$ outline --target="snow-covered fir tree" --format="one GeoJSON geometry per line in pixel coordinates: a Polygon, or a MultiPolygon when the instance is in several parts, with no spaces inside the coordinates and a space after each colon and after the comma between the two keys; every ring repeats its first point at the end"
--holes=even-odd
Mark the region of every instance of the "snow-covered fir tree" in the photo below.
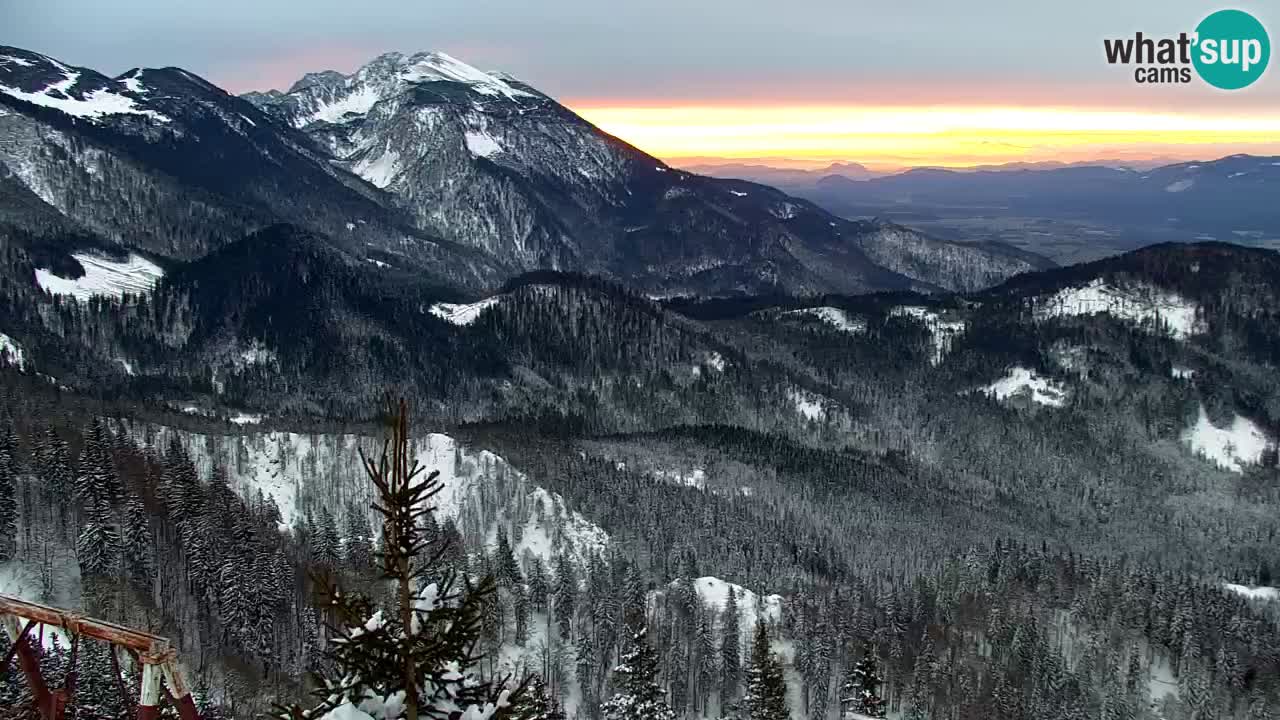
{"type": "Polygon", "coordinates": [[[659,663],[657,654],[647,638],[647,629],[642,627],[632,635],[619,664],[614,668],[613,679],[615,694],[602,704],[603,720],[675,720],[676,716],[666,701],[666,695],[658,680],[659,663]]]}
{"type": "Polygon", "coordinates": [[[429,473],[411,457],[407,402],[402,400],[387,411],[390,438],[377,458],[361,454],[362,464],[377,493],[376,510],[385,518],[378,558],[394,595],[390,609],[377,609],[369,596],[355,592],[346,592],[327,579],[319,578],[330,610],[339,620],[327,652],[333,670],[316,677],[318,704],[306,710],[298,705],[282,709],[281,718],[318,718],[347,704],[378,720],[493,720],[511,718],[511,701],[523,695],[524,682],[513,693],[504,682],[480,681],[473,669],[480,657],[474,653],[482,632],[484,606],[496,592],[492,576],[475,583],[464,574],[450,572],[429,583],[420,582],[430,570],[420,558],[437,556],[427,548],[422,520],[435,510],[429,500],[442,488],[438,470],[429,473]]]}
{"type": "Polygon", "coordinates": [[[879,674],[874,649],[868,645],[863,650],[861,658],[856,663],[850,664],[841,691],[841,709],[845,716],[856,714],[876,718],[884,717],[885,705],[878,688],[884,683],[879,674]]]}

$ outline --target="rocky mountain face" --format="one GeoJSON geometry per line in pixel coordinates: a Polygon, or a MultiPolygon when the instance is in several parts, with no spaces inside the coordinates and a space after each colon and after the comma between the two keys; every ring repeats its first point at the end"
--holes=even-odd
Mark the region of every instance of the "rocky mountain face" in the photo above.
{"type": "Polygon", "coordinates": [[[383,55],[348,77],[334,72],[308,74],[285,93],[254,93],[245,97],[316,140],[340,165],[389,193],[422,229],[466,246],[482,249],[528,269],[550,268],[608,274],[655,293],[740,292],[779,289],[806,292],[907,288],[974,289],[987,276],[1004,277],[1031,267],[1020,259],[976,247],[941,242],[889,224],[849,222],[768,187],[746,182],[712,179],[675,169],[604,133],[543,94],[514,79],[477,70],[444,54],[383,55]],[[891,249],[877,247],[886,233],[896,240],[891,249]]]}

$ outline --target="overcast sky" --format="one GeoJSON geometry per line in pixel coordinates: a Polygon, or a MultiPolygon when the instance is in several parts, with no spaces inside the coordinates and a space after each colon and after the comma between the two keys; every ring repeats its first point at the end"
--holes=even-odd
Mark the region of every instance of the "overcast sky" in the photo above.
{"type": "MultiPolygon", "coordinates": [[[[349,70],[383,51],[444,50],[480,68],[505,70],[564,100],[614,103],[682,100],[847,101],[870,98],[882,101],[896,91],[912,102],[1008,97],[1033,102],[1059,95],[1064,86],[1078,90],[1081,105],[1112,102],[1136,91],[1130,77],[1103,62],[1103,37],[1188,31],[1215,6],[1193,0],[1073,0],[1069,3],[999,0],[972,3],[943,0],[650,0],[641,3],[580,0],[0,0],[0,40],[112,73],[138,66],[180,65],[235,91],[286,86],[307,70],[349,70]]],[[[1280,81],[1230,97],[1231,102],[1251,106],[1280,99],[1280,81]]],[[[1156,91],[1132,100],[1166,104],[1181,93],[1156,91]]],[[[1203,92],[1194,97],[1201,104],[1221,103],[1221,94],[1203,92]]],[[[1274,29],[1265,9],[1242,4],[1274,29]]]]}

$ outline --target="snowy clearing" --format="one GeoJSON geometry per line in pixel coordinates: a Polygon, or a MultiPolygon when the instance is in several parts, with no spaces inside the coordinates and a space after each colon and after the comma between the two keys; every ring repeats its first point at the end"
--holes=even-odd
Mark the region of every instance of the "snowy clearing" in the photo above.
{"type": "Polygon", "coordinates": [[[788,396],[795,406],[797,412],[808,421],[820,421],[826,419],[826,412],[822,402],[822,398],[802,390],[792,389],[788,391],[788,396]]]}
{"type": "Polygon", "coordinates": [[[1100,278],[1082,287],[1068,288],[1036,301],[1035,316],[1038,320],[1099,314],[1105,314],[1146,327],[1149,326],[1164,329],[1175,337],[1183,339],[1201,330],[1201,323],[1197,322],[1198,306],[1178,295],[1150,287],[1138,287],[1122,289],[1111,286],[1100,278]]]}
{"type": "Polygon", "coordinates": [[[1065,404],[1066,390],[1060,384],[1029,369],[1021,367],[1014,367],[1006,375],[978,391],[991,396],[998,400],[1005,400],[1011,397],[1023,394],[1029,394],[1031,400],[1037,404],[1054,407],[1061,407],[1065,404]]]}
{"type": "Polygon", "coordinates": [[[1185,179],[1176,181],[1165,187],[1165,192],[1174,193],[1182,192],[1190,188],[1194,185],[1194,180],[1190,179],[1185,179]]]}
{"type": "Polygon", "coordinates": [[[463,326],[472,324],[483,311],[497,304],[500,300],[501,296],[495,296],[472,303],[466,304],[436,303],[429,308],[430,313],[454,325],[463,326]]]}
{"type": "Polygon", "coordinates": [[[164,271],[156,264],[139,255],[131,253],[126,261],[120,262],[98,255],[87,253],[72,253],[73,257],[84,267],[85,275],[76,279],[68,279],[57,276],[47,269],[35,270],[37,284],[50,294],[71,296],[80,301],[86,301],[94,296],[104,296],[120,298],[125,294],[142,294],[150,291],[159,279],[164,276],[164,271]]]}
{"type": "Polygon", "coordinates": [[[229,422],[239,425],[254,425],[259,424],[263,421],[263,416],[259,414],[250,414],[241,412],[233,415],[228,418],[229,422]]]}
{"type": "Polygon", "coordinates": [[[20,370],[25,369],[25,355],[23,350],[19,344],[7,335],[0,333],[0,361],[10,363],[20,370]]]}
{"type": "Polygon", "coordinates": [[[94,120],[107,116],[129,114],[149,117],[160,122],[169,122],[170,118],[154,111],[139,108],[133,98],[115,93],[106,88],[99,88],[85,95],[83,99],[78,99],[70,95],[70,91],[79,79],[80,73],[68,70],[63,79],[35,92],[29,92],[0,84],[0,92],[24,102],[57,110],[71,116],[94,120]]]}
{"type": "Polygon", "coordinates": [[[1280,588],[1272,587],[1266,587],[1250,586],[1228,583],[1224,583],[1223,587],[1229,591],[1240,595],[1249,600],[1269,602],[1280,602],[1280,588]]]}
{"type": "Polygon", "coordinates": [[[1194,453],[1203,457],[1224,469],[1243,474],[1245,465],[1257,464],[1270,442],[1262,429],[1246,418],[1236,415],[1229,428],[1219,428],[1213,425],[1205,410],[1201,406],[1197,422],[1182,433],[1182,441],[1189,446],[1194,453]]]}

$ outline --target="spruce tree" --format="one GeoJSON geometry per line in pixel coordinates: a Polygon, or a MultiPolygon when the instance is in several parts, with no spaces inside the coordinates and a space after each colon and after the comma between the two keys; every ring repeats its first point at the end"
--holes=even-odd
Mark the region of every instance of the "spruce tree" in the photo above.
{"type": "Polygon", "coordinates": [[[438,470],[429,473],[411,456],[407,404],[403,399],[386,413],[391,436],[376,459],[361,453],[362,465],[376,490],[375,510],[384,517],[381,547],[377,555],[394,595],[390,610],[378,609],[368,595],[340,590],[329,578],[317,577],[332,613],[338,618],[327,654],[333,670],[317,676],[319,704],[307,710],[297,706],[285,709],[281,716],[296,719],[317,718],[347,703],[380,718],[488,720],[511,717],[510,702],[523,694],[524,683],[513,692],[504,688],[505,682],[482,682],[471,669],[481,658],[474,652],[480,638],[483,604],[496,591],[493,577],[485,577],[475,585],[465,573],[436,574],[423,556],[437,561],[441,552],[430,553],[421,523],[434,509],[431,499],[442,488],[438,470]],[[429,574],[440,579],[425,584],[422,579],[429,574]]]}
{"type": "Polygon", "coordinates": [[[657,680],[658,672],[658,655],[648,641],[646,628],[641,627],[632,637],[619,665],[614,668],[613,682],[617,692],[602,705],[604,720],[675,720],[675,714],[666,702],[665,693],[657,680]]]}
{"type": "Polygon", "coordinates": [[[789,720],[790,715],[786,702],[787,687],[782,667],[771,650],[766,623],[762,616],[757,621],[752,649],[751,662],[748,672],[746,693],[743,703],[751,720],[789,720]]]}

